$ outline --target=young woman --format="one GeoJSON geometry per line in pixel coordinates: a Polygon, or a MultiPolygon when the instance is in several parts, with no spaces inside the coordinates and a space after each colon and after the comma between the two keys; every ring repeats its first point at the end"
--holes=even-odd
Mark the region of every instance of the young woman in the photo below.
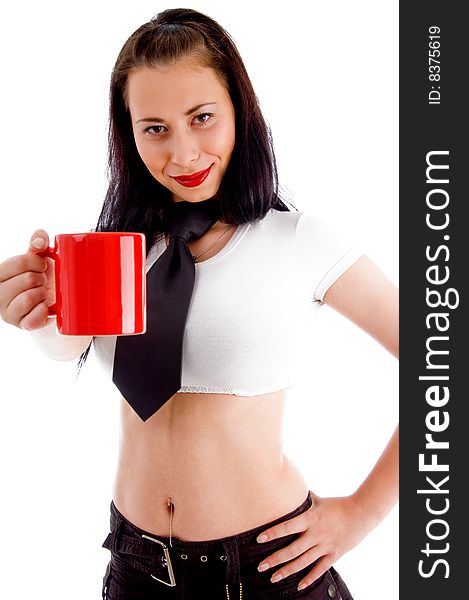
{"type": "MultiPolygon", "coordinates": [[[[142,231],[147,238],[147,275],[163,263],[167,252],[186,251],[173,243],[176,218],[189,215],[191,228],[204,206],[212,211],[203,231],[187,240],[195,276],[185,323],[180,386],[156,406],[137,411],[139,382],[132,378],[133,347],[113,338],[59,337],[47,316],[47,305],[53,302],[54,286],[47,262],[35,253],[49,245],[47,231],[36,230],[28,253],[0,264],[0,314],[7,323],[32,331],[46,353],[55,358],[85,361],[91,342],[121,392],[121,441],[111,507],[110,531],[103,544],[112,554],[103,581],[103,597],[109,600],[157,598],[306,598],[353,598],[332,563],[357,544],[382,520],[397,501],[398,473],[397,429],[371,473],[350,497],[322,498],[313,493],[301,473],[282,451],[282,420],[287,388],[291,387],[291,348],[304,315],[326,303],[358,325],[398,357],[398,291],[376,265],[331,226],[309,214],[290,209],[278,193],[276,166],[269,133],[242,61],[228,33],[209,17],[191,9],[165,10],[130,36],[119,54],[111,79],[109,149],[110,185],[96,229],[103,231],[142,231]]],[[[162,381],[147,366],[144,372],[155,394],[162,381]]],[[[138,350],[143,361],[154,360],[148,346],[138,350]]],[[[160,352],[154,364],[169,359],[160,352]]]]}

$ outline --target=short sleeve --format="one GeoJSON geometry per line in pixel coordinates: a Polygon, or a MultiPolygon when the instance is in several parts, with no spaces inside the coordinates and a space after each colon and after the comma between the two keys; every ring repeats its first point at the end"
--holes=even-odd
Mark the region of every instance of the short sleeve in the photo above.
{"type": "Polygon", "coordinates": [[[325,294],[332,285],[345,271],[364,254],[351,236],[327,222],[308,213],[301,213],[296,225],[295,238],[295,243],[297,270],[301,279],[302,286],[306,287],[311,298],[315,301],[323,302],[325,294]]]}

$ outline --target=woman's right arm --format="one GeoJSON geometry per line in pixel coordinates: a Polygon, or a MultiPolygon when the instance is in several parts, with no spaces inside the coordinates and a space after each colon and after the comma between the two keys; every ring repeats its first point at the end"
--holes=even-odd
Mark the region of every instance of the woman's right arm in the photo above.
{"type": "Polygon", "coordinates": [[[55,302],[55,292],[54,269],[53,260],[40,257],[36,253],[49,246],[49,235],[43,230],[36,230],[32,236],[29,249],[25,254],[12,257],[0,264],[0,316],[4,321],[21,329],[29,331],[34,341],[38,345],[45,355],[52,359],[66,361],[78,358],[91,342],[92,336],[65,336],[57,334],[55,323],[55,319],[48,317],[48,307],[55,302]]]}

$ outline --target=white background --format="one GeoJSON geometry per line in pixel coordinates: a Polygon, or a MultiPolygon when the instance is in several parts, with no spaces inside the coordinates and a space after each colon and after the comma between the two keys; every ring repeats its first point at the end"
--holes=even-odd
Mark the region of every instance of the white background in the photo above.
{"type": "MultiPolygon", "coordinates": [[[[162,9],[186,5],[211,15],[231,33],[242,55],[274,137],[281,183],[297,207],[333,220],[348,231],[397,286],[398,282],[398,3],[388,1],[228,2],[81,1],[75,4],[47,1],[10,3],[0,15],[1,107],[1,210],[0,261],[26,250],[31,233],[40,226],[54,234],[92,229],[95,224],[105,191],[106,144],[109,77],[117,54],[128,35],[162,9]]],[[[74,362],[60,363],[43,358],[29,338],[29,334],[0,322],[0,444],[2,491],[0,496],[2,589],[9,600],[31,597],[78,600],[100,597],[102,577],[110,554],[100,546],[107,533],[119,428],[117,391],[105,381],[92,353],[77,381],[74,362]]],[[[285,451],[305,475],[311,489],[322,497],[352,493],[370,471],[398,421],[398,362],[371,338],[328,307],[321,308],[307,347],[299,349],[306,366],[289,396],[284,434],[285,451]]],[[[398,506],[362,543],[335,563],[356,600],[395,600],[398,596],[398,506]]]]}

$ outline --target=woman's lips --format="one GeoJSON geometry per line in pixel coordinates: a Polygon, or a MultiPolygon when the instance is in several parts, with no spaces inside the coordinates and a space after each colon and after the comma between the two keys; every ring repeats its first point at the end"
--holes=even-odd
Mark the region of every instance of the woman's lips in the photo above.
{"type": "Polygon", "coordinates": [[[212,166],[213,166],[213,162],[207,169],[185,176],[177,176],[179,177],[170,176],[177,181],[177,182],[186,187],[195,187],[200,185],[208,176],[212,166]]]}

